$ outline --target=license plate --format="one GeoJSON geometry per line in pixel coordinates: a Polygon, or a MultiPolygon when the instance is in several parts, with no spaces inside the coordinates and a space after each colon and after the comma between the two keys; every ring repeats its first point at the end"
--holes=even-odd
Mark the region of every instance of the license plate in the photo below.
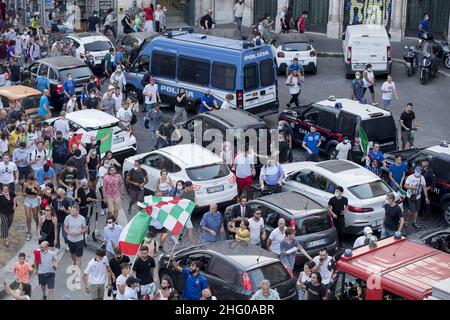
{"type": "Polygon", "coordinates": [[[96,57],[95,60],[97,61],[101,61],[104,57],[96,57]]]}
{"type": "Polygon", "coordinates": [[[325,238],[323,239],[321,239],[313,241],[307,243],[307,248],[311,248],[323,245],[327,243],[327,239],[325,238]]]}
{"type": "Polygon", "coordinates": [[[224,186],[222,185],[218,186],[212,187],[207,188],[207,192],[209,193],[213,193],[222,191],[224,190],[224,186]]]}
{"type": "Polygon", "coordinates": [[[355,64],[351,67],[353,67],[353,70],[364,70],[365,68],[365,64],[355,64]]]}
{"type": "Polygon", "coordinates": [[[82,91],[82,87],[77,87],[76,89],[75,87],[75,92],[81,92],[82,91]]]}
{"type": "Polygon", "coordinates": [[[126,140],[125,139],[124,137],[118,137],[113,139],[113,143],[116,144],[122,143],[126,140]]]}
{"type": "Polygon", "coordinates": [[[371,226],[374,227],[378,227],[382,224],[383,220],[376,220],[372,222],[371,226]]]}

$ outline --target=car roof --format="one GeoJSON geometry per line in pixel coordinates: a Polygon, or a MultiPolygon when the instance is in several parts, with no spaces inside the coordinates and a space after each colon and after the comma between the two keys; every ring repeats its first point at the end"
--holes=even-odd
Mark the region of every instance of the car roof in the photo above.
{"type": "Polygon", "coordinates": [[[357,101],[351,99],[345,98],[338,98],[334,100],[324,100],[314,103],[313,104],[331,108],[335,110],[345,111],[352,114],[359,116],[364,120],[373,117],[387,116],[391,116],[390,112],[378,107],[368,104],[363,104],[357,101]],[[336,103],[340,103],[342,106],[342,108],[336,108],[336,103]]]}
{"type": "Polygon", "coordinates": [[[287,174],[304,169],[310,169],[331,179],[346,187],[367,183],[375,181],[382,180],[378,176],[365,168],[357,165],[347,160],[327,160],[319,163],[306,161],[286,164],[282,166],[287,174]],[[338,171],[339,163],[336,165],[332,162],[338,162],[342,163],[342,170],[338,171]]]}
{"type": "Polygon", "coordinates": [[[19,85],[15,85],[17,86],[11,86],[1,87],[0,90],[0,96],[4,96],[10,100],[20,99],[31,96],[38,95],[42,95],[42,92],[39,90],[25,86],[19,85]]]}
{"type": "Polygon", "coordinates": [[[242,110],[234,109],[220,109],[215,111],[203,113],[202,115],[205,115],[210,118],[219,120],[226,123],[230,128],[238,128],[259,125],[266,127],[266,123],[261,119],[254,115],[248,112],[242,110]]]}
{"type": "Polygon", "coordinates": [[[198,167],[222,162],[222,159],[210,151],[197,144],[179,144],[174,146],[170,146],[157,150],[161,153],[165,155],[178,163],[182,163],[185,167],[198,167]]]}
{"type": "Polygon", "coordinates": [[[297,33],[287,33],[285,34],[280,34],[275,40],[281,44],[290,43],[296,43],[300,42],[305,43],[310,43],[309,39],[307,37],[301,36],[297,33]]]}
{"type": "Polygon", "coordinates": [[[278,193],[261,197],[255,200],[261,202],[263,202],[278,207],[282,209],[291,215],[296,217],[314,214],[323,211],[325,208],[317,202],[310,198],[304,195],[297,192],[281,192],[283,193],[278,193]]]}
{"type": "Polygon", "coordinates": [[[83,41],[83,42],[92,40],[89,38],[102,38],[110,40],[107,37],[100,33],[94,32],[81,32],[83,33],[78,33],[70,34],[69,37],[77,38],[83,41]],[[87,39],[88,38],[90,39],[87,39]]]}
{"type": "Polygon", "coordinates": [[[159,36],[160,34],[161,33],[153,32],[132,32],[134,33],[126,34],[125,34],[123,38],[130,36],[139,40],[143,41],[148,38],[151,37],[155,36],[159,36]]]}
{"type": "Polygon", "coordinates": [[[442,144],[440,145],[438,145],[427,148],[426,150],[437,154],[442,155],[443,158],[448,159],[450,158],[450,146],[445,146],[442,144]]]}
{"type": "Polygon", "coordinates": [[[41,59],[37,60],[37,61],[48,64],[58,69],[65,69],[83,66],[88,66],[82,61],[77,59],[77,58],[70,56],[61,56],[57,57],[48,57],[41,59]]]}
{"type": "Polygon", "coordinates": [[[379,275],[382,287],[388,291],[397,294],[399,291],[407,294],[409,299],[422,299],[431,294],[432,286],[450,277],[450,255],[448,254],[404,238],[396,240],[393,236],[377,241],[377,247],[372,249],[367,245],[353,250],[351,257],[342,256],[338,262],[338,269],[343,271],[352,270],[353,275],[365,280],[369,277],[373,277],[374,273],[379,275]]]}
{"type": "Polygon", "coordinates": [[[120,122],[117,118],[105,112],[99,110],[93,109],[88,109],[84,110],[76,111],[65,114],[67,119],[73,121],[79,125],[84,128],[98,128],[115,123],[120,122]]]}
{"type": "Polygon", "coordinates": [[[215,256],[219,256],[223,259],[229,261],[242,270],[251,270],[258,266],[262,266],[273,263],[279,262],[279,260],[276,256],[265,250],[257,246],[245,241],[226,240],[207,244],[202,244],[195,246],[188,247],[176,253],[190,252],[194,250],[200,250],[209,252],[215,256]]]}
{"type": "Polygon", "coordinates": [[[381,25],[373,24],[356,24],[358,25],[353,25],[347,26],[347,29],[351,32],[352,36],[377,35],[375,36],[387,36],[387,33],[385,27],[381,25]]]}

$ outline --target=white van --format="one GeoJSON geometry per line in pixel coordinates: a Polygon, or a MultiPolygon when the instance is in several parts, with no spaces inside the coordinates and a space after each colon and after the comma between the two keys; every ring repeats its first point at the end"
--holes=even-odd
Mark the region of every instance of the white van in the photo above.
{"type": "Polygon", "coordinates": [[[346,78],[351,78],[356,71],[364,71],[366,64],[370,63],[376,75],[386,75],[391,72],[392,64],[392,58],[391,47],[388,35],[384,26],[378,25],[368,25],[362,24],[360,25],[348,26],[342,37],[342,42],[344,58],[344,61],[346,65],[346,78]]]}

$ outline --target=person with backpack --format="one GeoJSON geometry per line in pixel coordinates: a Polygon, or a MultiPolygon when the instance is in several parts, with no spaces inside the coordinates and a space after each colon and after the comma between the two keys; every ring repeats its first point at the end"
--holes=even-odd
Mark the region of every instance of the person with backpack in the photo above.
{"type": "Polygon", "coordinates": [[[115,18],[113,13],[114,9],[110,8],[112,9],[109,9],[103,23],[104,25],[104,35],[107,35],[108,31],[111,31],[115,39],[117,36],[114,26],[114,23],[117,22],[117,19],[115,18]]]}
{"type": "Polygon", "coordinates": [[[131,214],[132,208],[138,201],[143,203],[144,199],[144,187],[148,182],[148,175],[145,169],[141,168],[141,160],[135,160],[133,169],[130,170],[126,176],[125,184],[128,188],[128,192],[130,197],[128,210],[128,214],[131,214]]]}
{"type": "Polygon", "coordinates": [[[29,52],[29,58],[31,61],[32,62],[41,58],[42,57],[41,50],[39,43],[34,38],[30,38],[30,48],[28,54],[29,52]]]}
{"type": "Polygon", "coordinates": [[[129,12],[125,12],[125,14],[121,22],[123,28],[123,32],[126,34],[132,33],[133,31],[133,22],[131,18],[131,16],[129,12]]]}

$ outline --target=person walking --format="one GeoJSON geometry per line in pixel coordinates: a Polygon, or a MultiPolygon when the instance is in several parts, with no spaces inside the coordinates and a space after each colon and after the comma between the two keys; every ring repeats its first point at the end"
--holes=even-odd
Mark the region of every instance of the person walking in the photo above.
{"type": "Polygon", "coordinates": [[[50,205],[46,205],[44,211],[44,213],[39,219],[38,233],[39,237],[38,243],[40,244],[44,241],[48,242],[50,248],[54,248],[57,245],[56,232],[58,228],[58,221],[52,206],[50,205]]]}
{"type": "Polygon", "coordinates": [[[64,230],[67,236],[67,240],[71,256],[74,263],[78,268],[81,268],[81,259],[83,255],[84,241],[84,234],[87,230],[85,218],[79,214],[79,209],[78,205],[74,204],[70,209],[70,215],[66,216],[64,223],[64,230]]]}
{"type": "Polygon", "coordinates": [[[149,3],[151,4],[147,7],[144,7],[144,3],[142,1],[141,7],[142,5],[142,9],[145,14],[145,31],[148,32],[154,32],[153,19],[154,21],[154,8],[153,4],[149,3]]]}
{"type": "Polygon", "coordinates": [[[318,271],[313,271],[310,276],[310,281],[307,282],[305,290],[305,300],[316,301],[327,300],[327,290],[326,286],[322,283],[322,278],[321,273],[317,272],[318,271]]]}
{"type": "Polygon", "coordinates": [[[113,275],[109,266],[109,262],[105,255],[105,250],[101,248],[96,250],[96,256],[90,260],[84,272],[83,277],[83,282],[85,287],[86,293],[91,295],[91,300],[103,300],[104,298],[105,289],[106,281],[108,281],[108,288],[112,288],[112,280],[114,280],[114,275],[113,275]]]}
{"type": "Polygon", "coordinates": [[[314,260],[301,245],[297,239],[295,239],[295,229],[288,227],[285,231],[285,236],[280,244],[280,260],[292,273],[294,268],[296,255],[297,253],[301,253],[304,256],[310,261],[314,260]]]}
{"type": "Polygon", "coordinates": [[[301,16],[298,21],[297,25],[297,29],[299,33],[305,33],[306,29],[306,21],[308,14],[308,12],[307,11],[303,11],[301,16]]]}
{"type": "Polygon", "coordinates": [[[405,189],[407,190],[406,199],[404,206],[406,214],[405,215],[405,227],[408,227],[408,220],[412,215],[413,225],[417,230],[421,228],[417,223],[417,217],[420,210],[421,204],[421,196],[423,191],[425,198],[425,203],[428,204],[431,202],[429,200],[427,186],[425,178],[422,174],[422,169],[420,166],[416,166],[415,169],[414,174],[408,176],[405,182],[405,189]]]}
{"type": "Polygon", "coordinates": [[[111,166],[108,170],[108,174],[103,178],[103,197],[106,201],[108,207],[108,211],[110,215],[114,215],[117,220],[119,212],[122,208],[122,203],[121,199],[124,192],[124,188],[121,176],[117,174],[117,170],[115,166],[111,166]]]}
{"type": "Polygon", "coordinates": [[[27,230],[27,241],[31,240],[32,236],[31,229],[32,231],[32,222],[34,219],[36,226],[36,232],[37,238],[39,238],[38,227],[39,222],[38,218],[39,202],[38,196],[41,194],[41,189],[35,178],[34,174],[30,173],[28,176],[23,186],[24,208],[26,220],[27,230]]]}
{"type": "Polygon", "coordinates": [[[173,286],[170,280],[171,279],[163,278],[160,282],[160,289],[158,289],[155,293],[153,297],[153,300],[168,300],[169,295],[174,291],[173,286]]]}
{"type": "Polygon", "coordinates": [[[405,222],[405,220],[403,216],[402,211],[399,205],[395,203],[395,196],[391,191],[386,195],[385,214],[380,238],[384,238],[386,237],[395,235],[396,232],[402,232],[405,222]]]}
{"type": "Polygon", "coordinates": [[[232,167],[232,171],[234,171],[236,176],[236,180],[238,192],[238,196],[242,195],[245,190],[245,197],[250,198],[251,188],[253,181],[253,177],[256,176],[256,172],[254,162],[254,154],[250,152],[250,148],[247,144],[242,151],[242,148],[237,154],[234,160],[234,164],[232,167]]]}
{"type": "Polygon", "coordinates": [[[266,247],[269,248],[269,251],[274,254],[279,256],[281,254],[280,247],[281,242],[284,240],[285,236],[286,226],[286,222],[284,218],[280,218],[278,221],[278,227],[273,230],[270,234],[268,238],[266,247]]]}
{"type": "Polygon", "coordinates": [[[151,300],[156,290],[156,285],[154,281],[157,277],[156,269],[156,265],[155,261],[153,257],[149,256],[149,250],[147,246],[141,246],[139,255],[136,259],[132,268],[133,276],[140,280],[140,286],[139,297],[141,300],[145,297],[149,296],[151,300]]]}
{"type": "Polygon", "coordinates": [[[364,86],[364,82],[361,78],[361,74],[358,70],[355,74],[355,77],[351,84],[352,90],[352,99],[358,101],[362,102],[364,98],[364,92],[365,94],[364,86]]]}
{"type": "Polygon", "coordinates": [[[406,107],[404,112],[401,113],[400,120],[401,132],[402,150],[405,150],[407,145],[411,150],[413,147],[415,135],[415,130],[418,126],[415,114],[413,110],[413,105],[410,101],[406,107]]]}
{"type": "Polygon", "coordinates": [[[251,300],[280,300],[279,293],[275,290],[270,288],[271,285],[269,280],[265,279],[261,281],[260,285],[260,289],[256,291],[254,295],[249,299],[251,300]]]}
{"type": "Polygon", "coordinates": [[[47,241],[43,241],[40,245],[40,250],[35,250],[35,264],[37,267],[38,281],[42,291],[43,296],[41,300],[53,300],[53,296],[55,284],[55,271],[57,270],[58,266],[55,253],[49,250],[49,244],[47,241]]]}
{"type": "Polygon", "coordinates": [[[156,7],[156,11],[155,9],[154,13],[155,31],[159,33],[160,32],[162,32],[161,23],[161,16],[163,13],[162,8],[160,4],[157,4],[156,7]]]}
{"type": "Polygon", "coordinates": [[[332,259],[332,257],[328,255],[326,248],[324,248],[319,251],[319,255],[315,257],[314,256],[313,262],[314,260],[315,265],[313,269],[313,272],[318,272],[321,277],[320,278],[319,283],[323,283],[324,285],[328,285],[331,280],[332,275],[333,271],[328,268],[329,264],[332,259]]]}
{"type": "Polygon", "coordinates": [[[330,215],[337,230],[338,237],[342,242],[345,232],[345,214],[348,208],[348,199],[343,196],[344,188],[338,185],[335,190],[335,196],[331,198],[328,203],[328,210],[330,215]]]}
{"type": "Polygon", "coordinates": [[[241,28],[243,19],[244,7],[244,1],[242,0],[238,0],[235,4],[233,9],[234,11],[234,15],[236,27],[236,30],[240,32],[241,34],[241,28]]]}
{"type": "Polygon", "coordinates": [[[30,279],[30,273],[35,271],[33,267],[26,261],[26,254],[22,252],[18,252],[18,260],[14,265],[12,269],[12,274],[13,272],[16,281],[20,284],[28,284],[30,279]]]}
{"type": "Polygon", "coordinates": [[[300,75],[297,70],[292,70],[287,79],[285,83],[289,88],[289,92],[291,95],[291,100],[285,105],[289,108],[290,107],[293,102],[297,108],[299,105],[299,96],[301,92],[302,84],[304,80],[304,76],[300,75]]]}
{"type": "Polygon", "coordinates": [[[51,117],[52,113],[51,115],[49,100],[48,98],[49,96],[49,91],[48,89],[44,89],[43,92],[42,96],[41,96],[39,104],[38,113],[39,117],[43,120],[45,120],[51,117]]]}
{"type": "Polygon", "coordinates": [[[116,33],[114,25],[117,21],[117,19],[115,18],[113,13],[114,9],[110,8],[107,12],[107,13],[104,24],[104,30],[103,34],[106,35],[108,34],[108,31],[111,31],[113,35],[114,38],[117,38],[116,33]]]}
{"type": "Polygon", "coordinates": [[[375,106],[379,104],[376,101],[375,94],[375,90],[374,88],[376,84],[375,78],[371,64],[367,64],[362,76],[363,76],[363,80],[364,84],[363,89],[363,95],[365,95],[367,88],[370,91],[372,99],[372,104],[375,106]]]}
{"type": "Polygon", "coordinates": [[[145,120],[144,125],[150,132],[150,150],[155,150],[157,146],[157,142],[158,138],[156,134],[156,132],[163,122],[163,113],[160,109],[159,105],[156,105],[151,112],[147,114],[147,118],[145,120]]]}
{"type": "Polygon", "coordinates": [[[11,228],[14,217],[14,212],[18,205],[16,199],[15,193],[9,191],[8,185],[3,185],[1,190],[3,194],[0,194],[0,209],[1,231],[1,238],[4,242],[4,246],[8,248],[10,246],[9,235],[9,229],[11,228]]]}
{"type": "Polygon", "coordinates": [[[57,175],[61,172],[64,167],[66,163],[68,158],[67,158],[69,151],[69,142],[65,137],[64,139],[62,131],[56,131],[56,137],[52,142],[52,154],[53,166],[57,175]]]}
{"type": "Polygon", "coordinates": [[[104,242],[103,243],[106,249],[106,255],[110,260],[114,257],[115,253],[115,249],[118,248],[120,234],[124,228],[118,224],[117,225],[116,219],[114,215],[110,215],[107,219],[107,223],[103,231],[103,238],[104,242]]]}
{"type": "Polygon", "coordinates": [[[87,32],[97,32],[98,28],[99,25],[101,21],[99,17],[98,16],[98,11],[93,11],[93,14],[88,17],[87,24],[87,32]]]}
{"type": "MultiPolygon", "coordinates": [[[[130,273],[131,270],[130,265],[130,260],[128,256],[122,254],[120,247],[114,248],[114,252],[113,256],[109,260],[109,264],[111,271],[111,275],[114,275],[111,280],[112,287],[111,294],[115,301],[118,291],[117,284],[124,284],[127,277],[130,273]],[[121,279],[118,278],[122,275],[121,279]]],[[[108,248],[106,253],[108,257],[108,248]]],[[[109,297],[109,292],[108,295],[109,297]]]]}
{"type": "Polygon", "coordinates": [[[348,160],[348,156],[350,151],[352,147],[350,140],[349,141],[348,137],[344,137],[344,139],[336,145],[336,149],[337,153],[336,155],[336,159],[341,160],[348,160]]]}
{"type": "MultiPolygon", "coordinates": [[[[431,192],[431,188],[434,188],[436,183],[436,176],[434,172],[430,166],[430,159],[428,158],[424,158],[421,162],[422,170],[422,174],[424,177],[426,182],[426,186],[425,188],[428,194],[431,192]]],[[[424,191],[422,191],[421,202],[421,210],[419,210],[419,214],[423,214],[423,217],[427,217],[431,215],[431,208],[429,203],[427,204],[425,200],[424,191]]]]}
{"type": "Polygon", "coordinates": [[[140,160],[135,160],[133,169],[130,170],[126,176],[125,184],[128,186],[128,192],[130,197],[128,210],[128,214],[131,214],[133,205],[137,204],[138,201],[143,203],[144,199],[144,187],[148,182],[148,175],[145,169],[142,168],[140,160]]]}
{"type": "Polygon", "coordinates": [[[318,155],[319,147],[320,147],[322,140],[321,141],[321,136],[319,132],[317,132],[316,128],[313,124],[310,128],[310,132],[306,134],[303,140],[302,146],[306,151],[306,160],[309,161],[319,162],[318,155]]]}
{"type": "Polygon", "coordinates": [[[0,162],[0,186],[5,186],[5,185],[9,188],[10,192],[14,192],[15,188],[15,185],[18,184],[19,180],[19,175],[17,166],[14,162],[10,161],[10,159],[9,154],[4,154],[3,157],[3,161],[0,162]]]}
{"type": "Polygon", "coordinates": [[[313,261],[309,261],[304,264],[303,271],[300,272],[297,282],[298,300],[302,300],[301,301],[305,300],[306,290],[306,286],[309,281],[310,281],[310,277],[315,264],[313,261]]]}
{"type": "Polygon", "coordinates": [[[200,225],[202,231],[201,238],[204,243],[213,243],[221,240],[221,234],[224,234],[223,219],[222,214],[217,210],[218,208],[217,204],[211,203],[209,211],[204,214],[201,220],[200,225]]]}
{"type": "Polygon", "coordinates": [[[67,243],[67,235],[65,231],[64,224],[65,219],[70,213],[70,208],[73,204],[73,199],[66,196],[66,192],[63,188],[59,188],[56,194],[56,198],[51,201],[52,206],[55,211],[57,219],[57,228],[55,232],[56,234],[56,243],[55,247],[59,250],[61,247],[61,233],[62,231],[62,236],[68,250],[67,243]]]}
{"type": "Polygon", "coordinates": [[[203,268],[203,264],[201,261],[197,260],[191,262],[190,266],[184,267],[184,268],[180,266],[172,254],[170,258],[173,268],[179,272],[181,272],[184,279],[183,298],[186,300],[200,300],[202,294],[202,290],[209,287],[208,281],[204,275],[199,272],[203,268]]]}
{"type": "Polygon", "coordinates": [[[261,216],[262,216],[262,210],[259,208],[254,208],[253,211],[253,217],[249,219],[250,242],[255,245],[260,246],[261,246],[261,241],[265,241],[266,239],[266,233],[265,229],[264,220],[261,216]]]}
{"type": "Polygon", "coordinates": [[[384,82],[381,88],[382,96],[383,106],[385,110],[388,110],[391,104],[392,99],[394,94],[395,94],[396,99],[398,100],[398,94],[396,88],[395,82],[393,80],[393,76],[389,74],[387,77],[387,81],[384,82]]]}
{"type": "Polygon", "coordinates": [[[265,163],[261,169],[259,179],[261,190],[262,191],[266,190],[270,193],[280,193],[282,190],[282,182],[285,177],[285,173],[282,167],[276,160],[272,158],[268,158],[267,162],[265,163]]]}
{"type": "Polygon", "coordinates": [[[144,88],[142,93],[145,98],[145,102],[146,112],[150,113],[157,103],[161,102],[160,94],[159,96],[158,84],[156,84],[156,78],[152,77],[150,77],[149,85],[148,83],[144,88]]]}
{"type": "Polygon", "coordinates": [[[187,97],[186,90],[182,87],[180,88],[179,89],[178,94],[176,98],[175,111],[174,115],[172,119],[172,123],[177,124],[180,118],[183,122],[187,121],[188,118],[186,109],[187,105],[187,97]]]}
{"type": "Polygon", "coordinates": [[[408,167],[406,163],[402,161],[402,156],[400,155],[396,155],[394,164],[390,165],[389,168],[389,175],[390,185],[394,191],[398,192],[399,190],[403,188],[403,186],[405,179],[406,175],[408,172],[408,167]]]}
{"type": "Polygon", "coordinates": [[[24,183],[30,172],[30,165],[31,163],[29,150],[26,149],[26,142],[22,141],[19,145],[19,148],[15,149],[13,155],[12,161],[16,164],[18,172],[18,175],[19,183],[22,187],[24,183]]]}

